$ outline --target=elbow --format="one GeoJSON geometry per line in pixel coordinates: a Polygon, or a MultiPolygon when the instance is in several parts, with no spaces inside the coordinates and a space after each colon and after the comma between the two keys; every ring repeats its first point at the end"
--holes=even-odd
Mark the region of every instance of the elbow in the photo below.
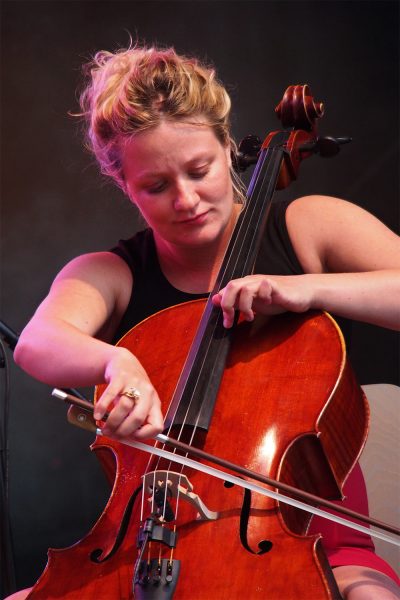
{"type": "Polygon", "coordinates": [[[18,342],[14,350],[13,356],[15,363],[25,371],[29,372],[29,366],[33,359],[34,353],[34,349],[27,335],[23,332],[20,337],[18,342]]]}
{"type": "Polygon", "coordinates": [[[35,337],[29,334],[24,331],[21,336],[14,350],[14,361],[22,370],[35,379],[41,382],[49,385],[53,385],[51,374],[49,376],[49,356],[44,353],[35,337]]]}
{"type": "Polygon", "coordinates": [[[23,331],[14,350],[14,361],[19,367],[33,377],[43,382],[43,366],[49,362],[49,357],[43,354],[42,336],[35,332],[35,329],[28,324],[23,331]]]}

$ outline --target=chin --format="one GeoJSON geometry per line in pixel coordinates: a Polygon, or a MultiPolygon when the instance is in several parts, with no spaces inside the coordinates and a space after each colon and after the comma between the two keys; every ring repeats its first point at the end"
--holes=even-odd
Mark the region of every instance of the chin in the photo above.
{"type": "Polygon", "coordinates": [[[214,228],[210,230],[189,231],[187,235],[181,236],[175,240],[176,245],[185,246],[190,247],[209,246],[214,244],[219,241],[222,236],[222,232],[219,228],[217,232],[214,228]]]}

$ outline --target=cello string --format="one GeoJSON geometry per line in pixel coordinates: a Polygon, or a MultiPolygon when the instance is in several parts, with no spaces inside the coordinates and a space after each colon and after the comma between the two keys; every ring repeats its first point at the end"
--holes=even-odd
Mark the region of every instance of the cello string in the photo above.
{"type": "Polygon", "coordinates": [[[144,481],[144,476],[142,479],[142,485],[141,502],[140,521],[142,523],[143,523],[144,507],[144,498],[145,494],[144,481]]]}
{"type": "MultiPolygon", "coordinates": [[[[239,254],[243,253],[244,244],[250,242],[252,244],[256,236],[255,231],[259,228],[259,223],[262,218],[262,211],[259,210],[257,228],[252,230],[254,231],[251,241],[248,238],[248,231],[251,231],[250,224],[253,221],[255,212],[257,210],[261,195],[261,188],[250,195],[245,204],[243,211],[244,217],[240,220],[238,230],[235,234],[231,251],[231,255],[237,256],[235,262],[223,260],[224,269],[217,275],[217,281],[222,282],[226,279],[229,268],[232,275],[237,268],[239,254]]],[[[220,324],[221,314],[214,324],[209,336],[208,342],[204,356],[200,366],[198,378],[194,385],[192,392],[179,434],[176,439],[180,440],[193,400],[196,391],[204,370],[204,366],[209,355],[211,343],[213,342],[215,333],[220,324]]],[[[282,153],[282,148],[280,147],[273,147],[269,152],[265,151],[262,158],[264,163],[269,156],[271,164],[278,153],[282,153]]],[[[200,413],[198,413],[196,421],[190,442],[191,445],[198,425],[200,413]]],[[[215,344],[217,348],[217,358],[220,357],[222,349],[222,340],[215,344]]],[[[212,290],[207,302],[205,312],[211,303],[211,294],[219,290],[221,283],[217,290],[212,290]]],[[[173,424],[173,420],[167,432],[170,433],[173,424]]],[[[179,405],[175,409],[174,419],[175,418],[179,405]]],[[[243,273],[238,273],[237,276],[243,276],[243,273]]]]}
{"type": "MultiPolygon", "coordinates": [[[[263,211],[258,211],[257,227],[252,229],[254,232],[251,240],[248,239],[249,223],[253,221],[255,212],[257,210],[261,195],[261,187],[256,193],[252,193],[245,203],[243,210],[244,215],[240,222],[232,245],[231,256],[237,256],[235,261],[229,260],[225,263],[224,268],[218,275],[217,280],[220,282],[227,278],[227,273],[229,269],[233,273],[237,271],[238,257],[243,251],[244,244],[250,242],[250,246],[253,244],[259,224],[263,217],[263,211]]],[[[209,333],[208,343],[205,354],[201,363],[198,377],[193,388],[177,438],[181,440],[183,433],[198,385],[203,374],[204,366],[209,355],[210,347],[213,340],[215,332],[220,323],[221,318],[220,316],[209,333]]],[[[278,151],[282,153],[281,147],[278,148],[274,147],[268,152],[264,152],[262,159],[264,163],[269,156],[271,164],[278,151]]],[[[188,445],[192,445],[198,426],[201,408],[198,412],[188,445]]],[[[168,487],[167,482],[168,474],[166,477],[164,496],[164,515],[167,501],[168,487]]],[[[170,435],[179,406],[179,403],[175,409],[174,416],[168,429],[170,435]]],[[[176,518],[178,513],[179,499],[180,489],[178,484],[177,492],[176,513],[176,518]]],[[[222,341],[217,344],[217,358],[220,357],[222,349],[222,341]]],[[[180,483],[184,468],[181,464],[179,482],[180,483]]],[[[172,467],[172,461],[170,461],[168,467],[167,474],[172,467]]],[[[211,301],[209,296],[205,311],[211,301]]],[[[241,276],[245,273],[239,272],[235,276],[241,276]]],[[[256,171],[253,176],[254,180],[257,176],[256,171]]],[[[172,402],[173,396],[168,406],[170,407],[172,402]]],[[[172,453],[176,455],[176,448],[172,453]]]]}
{"type": "MultiPolygon", "coordinates": [[[[224,268],[218,273],[217,281],[222,282],[227,279],[227,271],[231,271],[230,277],[237,271],[238,257],[243,254],[243,248],[245,243],[252,245],[256,236],[256,232],[263,217],[263,211],[258,210],[257,227],[253,229],[252,239],[248,240],[249,223],[253,221],[255,212],[260,202],[261,192],[261,186],[257,193],[252,192],[246,200],[243,210],[244,215],[240,222],[232,244],[231,256],[236,256],[235,261],[229,260],[225,263],[223,258],[224,268]]],[[[220,323],[220,315],[209,334],[207,348],[200,367],[199,374],[192,391],[177,439],[181,439],[196,392],[204,371],[204,366],[209,356],[210,348],[216,330],[220,323]]],[[[257,178],[257,174],[263,164],[269,156],[271,164],[278,151],[282,152],[281,148],[274,147],[263,153],[262,158],[254,173],[249,189],[257,178]]],[[[163,516],[165,516],[168,492],[168,474],[172,468],[173,461],[169,461],[165,476],[163,506],[163,516]]],[[[159,456],[153,469],[153,486],[151,504],[154,513],[155,474],[160,464],[161,459],[159,456]]],[[[192,445],[198,426],[201,409],[199,409],[188,445],[192,445]]],[[[181,465],[178,487],[177,486],[176,518],[178,512],[181,477],[185,468],[181,465]]],[[[223,349],[222,341],[216,344],[216,351],[217,359],[220,358],[223,349]]],[[[179,405],[175,409],[174,416],[168,429],[168,435],[171,432],[179,405]]],[[[152,458],[150,457],[146,467],[144,477],[149,471],[152,458]]],[[[142,506],[141,517],[143,520],[144,491],[143,487],[142,492],[142,506]]],[[[211,293],[205,308],[211,303],[211,293]]],[[[241,276],[245,273],[239,272],[235,276],[241,276]]],[[[217,289],[212,291],[218,291],[221,286],[221,282],[217,289]]],[[[170,408],[174,394],[169,403],[170,408]]]]}
{"type": "MultiPolygon", "coordinates": [[[[233,248],[238,254],[237,247],[240,243],[240,249],[242,252],[244,242],[241,238],[243,237],[243,229],[244,231],[244,236],[248,230],[248,226],[245,221],[245,219],[241,219],[238,231],[235,237],[233,248]]],[[[194,386],[194,387],[183,421],[183,425],[184,427],[190,409],[193,396],[199,382],[200,376],[194,386]]],[[[202,370],[209,351],[213,336],[213,335],[210,335],[204,358],[200,366],[200,375],[202,370]]],[[[247,214],[252,210],[253,214],[255,209],[254,202],[247,201],[244,208],[244,213],[247,214]]],[[[218,274],[218,280],[226,278],[227,272],[232,263],[230,264],[225,264],[223,272],[218,274]]],[[[175,409],[175,413],[168,431],[170,434],[174,418],[175,418],[179,405],[175,409]]],[[[219,319],[210,332],[214,334],[219,323],[219,319]]],[[[205,313],[211,302],[211,293],[206,304],[206,308],[205,313]]],[[[182,425],[181,430],[177,439],[179,439],[182,432],[182,425]]],[[[237,265],[237,259],[236,261],[235,266],[237,265]]],[[[212,290],[212,293],[216,290],[212,290]]],[[[171,399],[170,406],[172,401],[171,399]]]]}

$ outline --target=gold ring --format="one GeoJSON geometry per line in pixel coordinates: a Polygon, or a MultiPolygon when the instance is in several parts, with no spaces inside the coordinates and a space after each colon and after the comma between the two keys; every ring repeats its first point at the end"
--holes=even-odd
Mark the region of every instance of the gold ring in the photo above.
{"type": "Polygon", "coordinates": [[[134,400],[134,401],[136,404],[139,400],[141,396],[140,391],[137,389],[133,387],[132,387],[127,390],[123,392],[119,395],[124,396],[134,400]]]}

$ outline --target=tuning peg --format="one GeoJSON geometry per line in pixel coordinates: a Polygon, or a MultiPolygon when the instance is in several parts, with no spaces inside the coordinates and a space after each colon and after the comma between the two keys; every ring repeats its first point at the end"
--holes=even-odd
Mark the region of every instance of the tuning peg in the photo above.
{"type": "Polygon", "coordinates": [[[261,140],[258,136],[254,135],[248,135],[239,143],[238,147],[238,151],[234,157],[234,167],[236,171],[242,172],[246,170],[249,166],[256,163],[258,159],[258,155],[262,144],[261,140]]]}
{"type": "Polygon", "coordinates": [[[335,138],[331,136],[327,136],[318,138],[315,142],[310,142],[303,145],[299,148],[299,152],[311,152],[319,155],[323,157],[331,157],[336,155],[340,150],[340,146],[351,142],[353,138],[347,137],[341,137],[335,138]]]}

